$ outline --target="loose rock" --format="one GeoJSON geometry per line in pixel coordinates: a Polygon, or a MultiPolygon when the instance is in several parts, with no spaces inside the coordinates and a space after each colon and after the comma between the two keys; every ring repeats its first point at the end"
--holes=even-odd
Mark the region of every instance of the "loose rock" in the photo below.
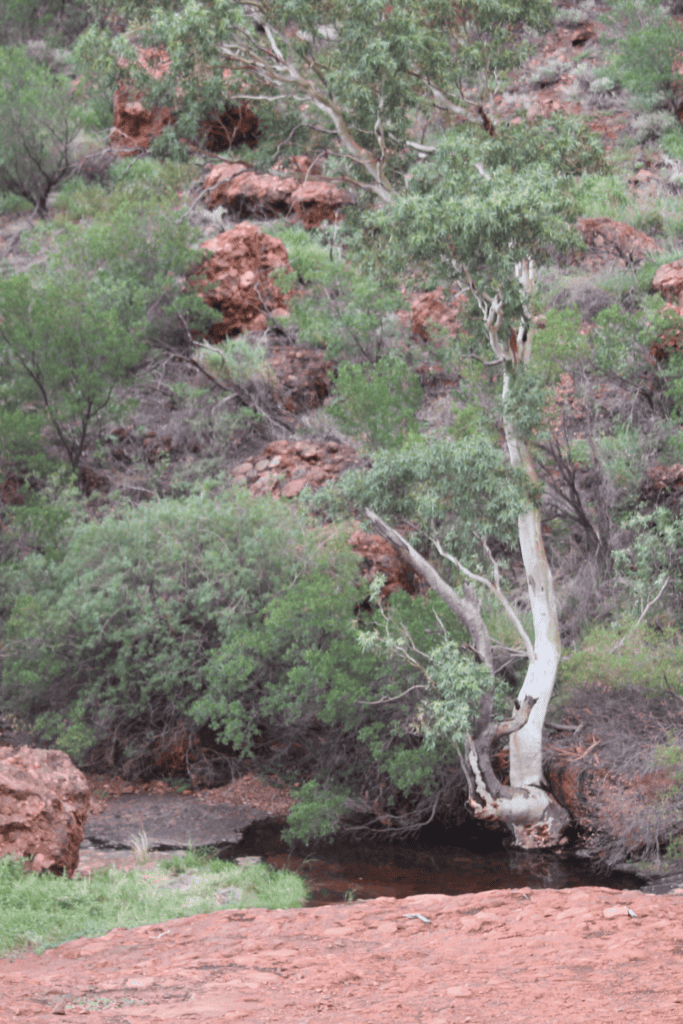
{"type": "Polygon", "coordinates": [[[0,856],[31,857],[31,868],[37,871],[50,870],[58,875],[65,871],[71,877],[78,865],[79,847],[84,837],[84,825],[89,811],[90,793],[86,778],[75,766],[68,755],[58,750],[46,750],[22,746],[17,749],[10,747],[0,747],[0,856]]]}
{"type": "Polygon", "coordinates": [[[264,303],[274,315],[286,315],[285,297],[269,278],[272,269],[288,267],[287,249],[280,240],[264,233],[257,227],[245,221],[232,229],[202,243],[201,247],[209,254],[207,260],[195,276],[201,290],[210,284],[216,287],[203,293],[208,304],[222,313],[223,321],[213,325],[208,333],[212,341],[218,343],[227,337],[250,331],[263,331],[268,323],[264,303]]]}

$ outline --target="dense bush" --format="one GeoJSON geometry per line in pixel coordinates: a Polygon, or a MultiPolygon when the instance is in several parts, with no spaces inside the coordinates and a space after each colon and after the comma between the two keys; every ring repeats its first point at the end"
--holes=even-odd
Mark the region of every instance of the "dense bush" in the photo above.
{"type": "Polygon", "coordinates": [[[50,193],[72,170],[73,158],[72,145],[81,127],[80,110],[69,79],[62,75],[56,75],[32,61],[22,47],[4,48],[0,49],[0,189],[22,197],[34,204],[36,212],[43,218],[47,213],[47,200],[50,193]]]}
{"type": "Polygon", "coordinates": [[[404,360],[395,355],[385,355],[372,367],[345,362],[339,368],[334,388],[335,401],[330,410],[331,414],[347,432],[365,440],[374,448],[393,448],[403,443],[407,436],[418,433],[416,413],[422,402],[423,390],[417,375],[408,368],[404,360]]]}
{"type": "MultiPolygon", "coordinates": [[[[128,773],[150,773],[165,736],[180,726],[190,730],[207,725],[232,754],[311,781],[292,824],[303,838],[336,827],[338,814],[349,807],[392,828],[412,827],[435,802],[443,801],[460,784],[452,769],[458,741],[489,678],[450,680],[428,652],[421,665],[410,665],[382,651],[360,650],[354,608],[360,609],[367,590],[342,530],[313,527],[309,517],[275,501],[235,489],[214,498],[207,494],[149,504],[76,527],[61,562],[36,553],[3,569],[3,584],[14,597],[3,631],[2,707],[34,722],[38,736],[61,747],[82,763],[90,751],[128,773]],[[427,705],[432,697],[445,702],[452,727],[447,735],[434,730],[429,745],[422,740],[432,725],[427,705]],[[433,661],[433,689],[423,670],[433,661]],[[328,819],[319,818],[322,793],[328,819]]],[[[395,595],[399,613],[421,651],[439,650],[444,638],[434,608],[452,639],[463,633],[442,601],[395,595]]]]}
{"type": "Polygon", "coordinates": [[[407,305],[394,280],[382,280],[345,257],[340,246],[322,232],[307,232],[301,227],[278,225],[269,231],[283,241],[287,249],[289,263],[294,272],[281,270],[274,276],[282,288],[296,290],[287,303],[291,315],[282,321],[285,329],[293,322],[297,328],[301,342],[325,349],[330,358],[360,360],[373,363],[408,340],[408,329],[396,314],[407,305]]]}
{"type": "Polygon", "coordinates": [[[177,223],[167,201],[156,199],[145,201],[122,194],[109,204],[107,221],[97,220],[86,226],[68,226],[61,232],[58,251],[47,258],[46,265],[0,279],[0,421],[12,427],[3,445],[11,462],[35,456],[36,419],[45,416],[73,469],[77,469],[94,431],[116,404],[115,389],[142,360],[146,352],[145,342],[152,329],[147,314],[153,299],[162,304],[168,317],[180,310],[191,327],[207,323],[215,316],[196,294],[183,294],[184,273],[198,263],[197,232],[185,222],[177,223]],[[39,408],[31,418],[20,412],[27,401],[39,408]]]}

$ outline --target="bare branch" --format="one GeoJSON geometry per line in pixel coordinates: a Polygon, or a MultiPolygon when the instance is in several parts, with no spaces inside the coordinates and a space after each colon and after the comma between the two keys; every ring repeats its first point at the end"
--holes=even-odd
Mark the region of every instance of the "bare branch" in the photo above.
{"type": "Polygon", "coordinates": [[[412,686],[399,695],[392,697],[382,697],[381,699],[374,701],[356,701],[357,704],[367,706],[384,705],[399,700],[415,689],[425,690],[429,688],[424,684],[417,684],[412,686]]]}
{"type": "Polygon", "coordinates": [[[459,560],[445,551],[437,539],[430,538],[441,555],[453,563],[463,575],[475,582],[482,584],[496,597],[503,607],[507,615],[517,631],[525,647],[527,657],[531,660],[535,659],[533,645],[521,622],[509,602],[505,597],[499,586],[497,565],[493,559],[487,545],[484,543],[485,548],[494,565],[494,571],[496,575],[496,580],[495,584],[485,577],[475,573],[466,568],[459,560]]]}
{"type": "Polygon", "coordinates": [[[475,650],[483,663],[493,672],[493,660],[490,636],[481,614],[481,610],[476,599],[469,599],[461,597],[446,583],[432,565],[417,552],[404,537],[386,523],[370,509],[365,509],[366,516],[378,532],[400,550],[416,572],[422,575],[432,589],[439,594],[470,633],[475,650]]]}

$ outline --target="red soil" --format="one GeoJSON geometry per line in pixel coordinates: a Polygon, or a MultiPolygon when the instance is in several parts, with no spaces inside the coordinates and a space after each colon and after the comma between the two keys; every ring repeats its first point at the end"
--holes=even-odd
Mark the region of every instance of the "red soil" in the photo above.
{"type": "Polygon", "coordinates": [[[246,1019],[251,1024],[303,1024],[323,1020],[339,1024],[376,1024],[398,1020],[405,1024],[489,1024],[495,1022],[530,1024],[622,1024],[666,1024],[683,1021],[683,889],[665,897],[593,887],[556,890],[500,890],[460,896],[426,895],[284,911],[227,910],[130,930],[117,929],[98,939],[78,939],[37,956],[0,960],[0,984],[4,1021],[19,1019],[48,1024],[58,1015],[71,1022],[87,1014],[89,1024],[159,1024],[166,1021],[209,1024],[246,1019]]]}

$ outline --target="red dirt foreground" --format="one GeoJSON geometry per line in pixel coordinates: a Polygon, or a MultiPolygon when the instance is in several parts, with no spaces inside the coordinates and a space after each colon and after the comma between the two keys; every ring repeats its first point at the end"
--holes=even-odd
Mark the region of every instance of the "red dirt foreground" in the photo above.
{"type": "Polygon", "coordinates": [[[340,1024],[376,1024],[399,1021],[403,1024],[511,1024],[615,1024],[630,1021],[640,1024],[665,1024],[683,1021],[683,900],[680,895],[655,896],[596,887],[556,890],[498,890],[458,896],[422,895],[400,900],[389,898],[297,910],[226,910],[129,930],[117,929],[100,938],[76,940],[38,955],[0,962],[5,1021],[20,1019],[52,1024],[55,1013],[72,1022],[86,1015],[89,1024],[143,1024],[248,1021],[252,1024],[307,1024],[324,1020],[340,1024]]]}

